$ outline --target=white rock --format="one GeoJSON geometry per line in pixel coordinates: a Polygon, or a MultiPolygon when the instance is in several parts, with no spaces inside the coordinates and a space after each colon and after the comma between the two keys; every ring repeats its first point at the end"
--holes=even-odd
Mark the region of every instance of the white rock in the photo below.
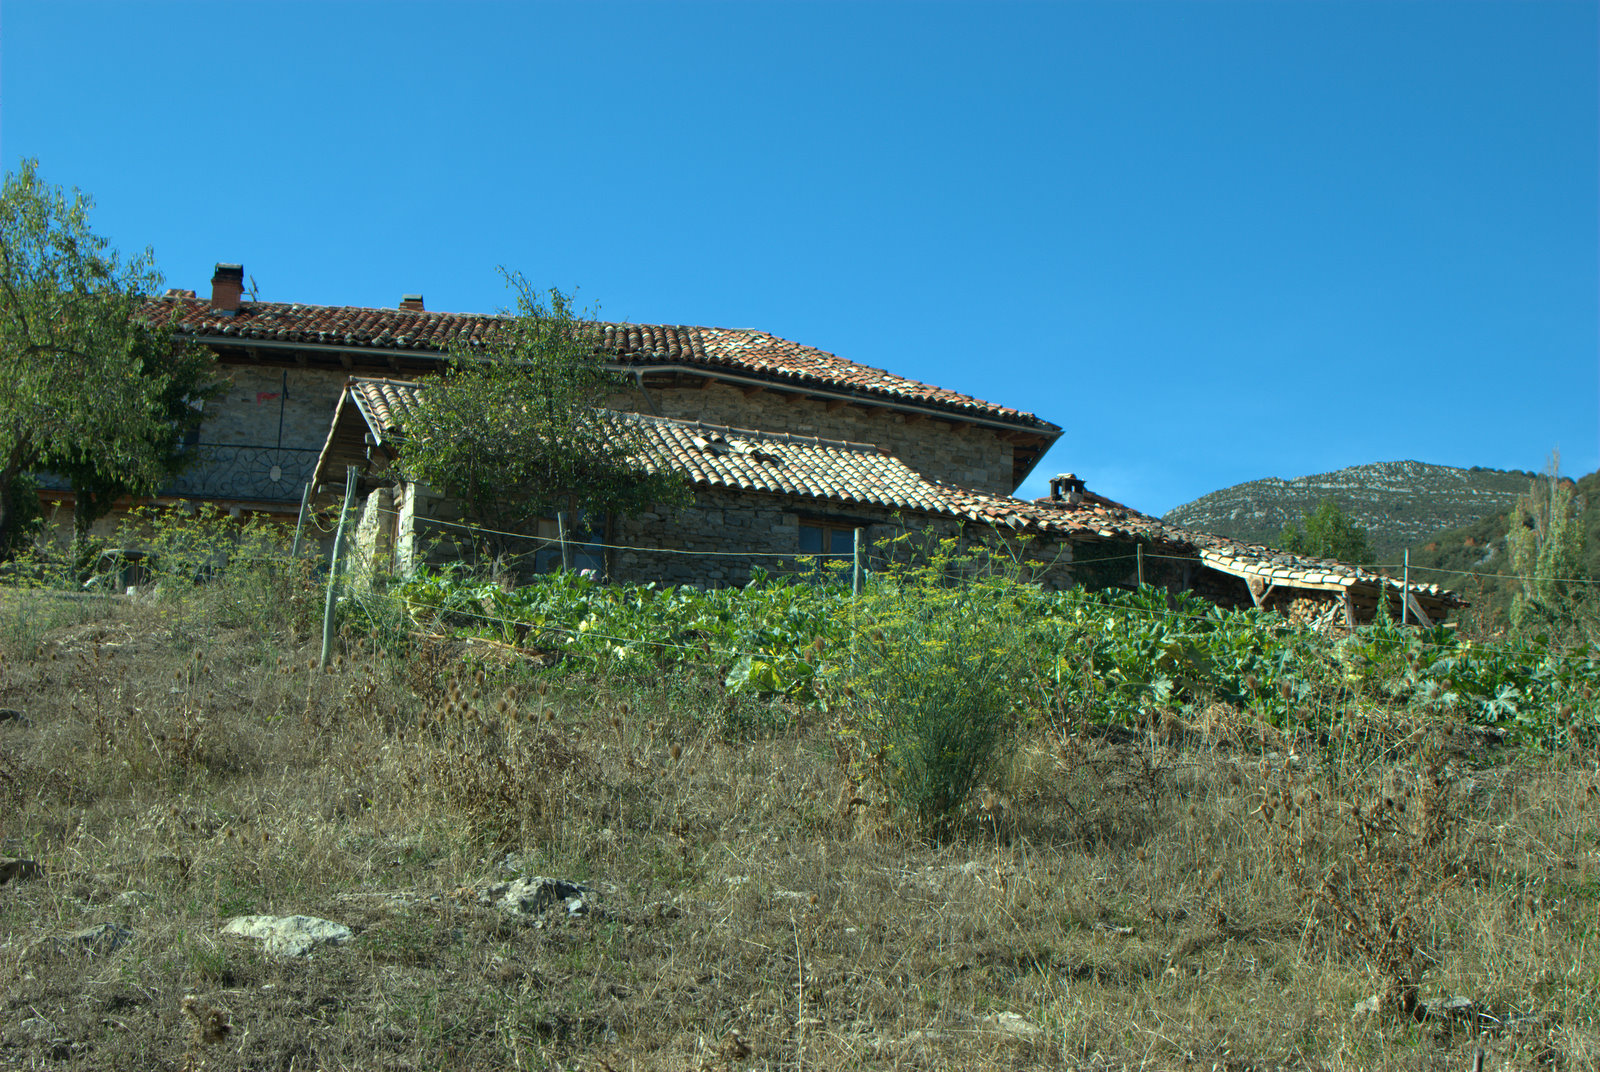
{"type": "Polygon", "coordinates": [[[280,917],[253,915],[233,918],[223,927],[224,933],[265,940],[268,953],[284,956],[302,956],[321,944],[342,944],[354,936],[350,928],[336,922],[303,915],[280,917]]]}
{"type": "Polygon", "coordinates": [[[583,884],[542,876],[533,876],[504,883],[497,883],[480,890],[478,897],[480,903],[497,907],[504,911],[521,915],[536,915],[557,904],[564,904],[570,916],[586,913],[596,891],[583,884]]]}
{"type": "Polygon", "coordinates": [[[1040,1034],[1042,1030],[1015,1012],[1001,1012],[985,1018],[982,1022],[985,1026],[1002,1033],[1022,1037],[1028,1037],[1040,1034]]]}

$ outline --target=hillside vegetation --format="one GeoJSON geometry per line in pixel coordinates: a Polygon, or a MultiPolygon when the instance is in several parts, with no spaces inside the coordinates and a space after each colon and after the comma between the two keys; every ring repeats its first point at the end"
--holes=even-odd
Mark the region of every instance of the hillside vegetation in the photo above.
{"type": "Polygon", "coordinates": [[[1600,980],[1592,957],[1600,878],[1600,666],[1571,652],[1377,624],[1344,637],[1323,636],[1256,611],[1225,612],[1164,593],[1043,593],[994,562],[930,546],[916,566],[871,578],[858,599],[844,585],[763,580],[736,592],[608,586],[563,573],[511,592],[457,570],[352,595],[339,604],[337,652],[319,666],[321,584],[271,533],[179,517],[162,529],[153,582],[131,598],[71,593],[17,566],[0,598],[0,987],[0,1067],[206,1069],[974,1069],[1426,1069],[1484,1067],[1590,1068],[1600,1064],[1600,980]]]}
{"type": "MultiPolygon", "coordinates": [[[[1440,584],[1460,592],[1474,603],[1468,617],[1488,631],[1503,628],[1514,588],[1506,578],[1512,572],[1506,537],[1510,510],[1504,509],[1466,525],[1434,534],[1411,546],[1411,562],[1418,580],[1440,584]]],[[[1575,496],[1585,540],[1588,579],[1600,578],[1600,473],[1592,473],[1576,480],[1575,496]]]]}
{"type": "Polygon", "coordinates": [[[1276,545],[1284,523],[1300,523],[1304,515],[1315,510],[1324,499],[1332,498],[1347,517],[1370,533],[1373,550],[1384,561],[1410,545],[1420,544],[1440,532],[1466,526],[1508,509],[1519,495],[1525,493],[1534,473],[1476,468],[1464,469],[1412,461],[1372,463],[1288,480],[1272,477],[1251,481],[1213,492],[1169,511],[1164,518],[1168,523],[1255,543],[1276,545]]]}

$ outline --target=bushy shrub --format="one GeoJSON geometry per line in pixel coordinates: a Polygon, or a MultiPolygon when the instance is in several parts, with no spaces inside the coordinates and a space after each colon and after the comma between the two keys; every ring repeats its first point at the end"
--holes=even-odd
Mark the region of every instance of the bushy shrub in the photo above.
{"type": "Polygon", "coordinates": [[[189,621],[207,627],[250,627],[262,635],[304,635],[312,630],[321,612],[321,592],[315,578],[314,561],[308,556],[290,556],[290,532],[281,526],[257,517],[239,521],[215,506],[180,504],[172,507],[145,507],[131,512],[118,529],[114,545],[125,550],[137,549],[154,598],[185,611],[174,623],[189,621]]]}
{"type": "Polygon", "coordinates": [[[1030,637],[1029,590],[1012,571],[980,554],[959,554],[953,542],[945,542],[920,564],[901,568],[875,579],[858,609],[858,640],[843,674],[847,700],[838,726],[845,738],[857,742],[860,759],[897,809],[930,829],[946,824],[993,771],[996,761],[1019,721],[1030,637]],[[951,575],[970,578],[952,582],[951,575]]]}

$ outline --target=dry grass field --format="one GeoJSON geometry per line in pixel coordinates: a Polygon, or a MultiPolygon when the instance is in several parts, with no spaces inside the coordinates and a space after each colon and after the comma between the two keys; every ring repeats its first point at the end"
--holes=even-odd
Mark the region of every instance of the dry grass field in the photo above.
{"type": "Polygon", "coordinates": [[[349,641],[326,673],[307,634],[259,628],[200,600],[78,602],[13,591],[0,613],[0,856],[26,861],[0,873],[0,1069],[580,1069],[592,1072],[658,1069],[1469,1069],[1480,1047],[1486,1069],[1600,1068],[1600,809],[1596,756],[1516,753],[1457,727],[1353,713],[1337,732],[1288,738],[1232,708],[1123,733],[1039,726],[1011,748],[1003,771],[936,840],[897,821],[866,786],[852,784],[823,724],[725,695],[715,675],[641,683],[550,674],[457,642],[423,643],[394,656],[349,641]],[[224,929],[248,915],[309,916],[343,925],[350,935],[296,954],[224,929]]]}

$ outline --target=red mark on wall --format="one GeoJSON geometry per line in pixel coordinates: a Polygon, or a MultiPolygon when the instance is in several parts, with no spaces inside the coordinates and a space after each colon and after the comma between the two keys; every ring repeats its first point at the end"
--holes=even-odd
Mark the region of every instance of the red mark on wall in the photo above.
{"type": "Polygon", "coordinates": [[[256,404],[261,404],[276,399],[280,397],[280,392],[256,392],[256,404]]]}

